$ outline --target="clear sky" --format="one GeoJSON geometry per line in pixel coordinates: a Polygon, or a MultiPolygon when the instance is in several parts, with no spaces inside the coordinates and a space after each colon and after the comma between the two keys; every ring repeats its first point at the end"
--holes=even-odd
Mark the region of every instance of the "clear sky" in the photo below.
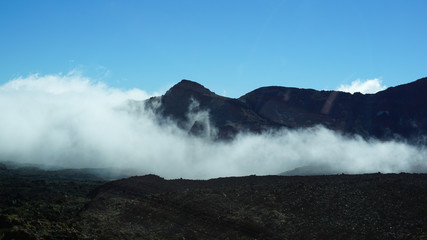
{"type": "Polygon", "coordinates": [[[385,86],[393,86],[413,81],[427,75],[427,0],[348,1],[344,0],[330,1],[307,0],[284,1],[176,0],[136,1],[84,0],[62,1],[32,0],[24,1],[0,0],[0,85],[20,76],[32,74],[54,74],[81,71],[83,75],[121,89],[139,88],[149,92],[162,92],[182,79],[190,79],[200,83],[219,94],[236,97],[261,86],[274,85],[320,89],[336,89],[341,85],[358,80],[380,79],[385,86]]]}

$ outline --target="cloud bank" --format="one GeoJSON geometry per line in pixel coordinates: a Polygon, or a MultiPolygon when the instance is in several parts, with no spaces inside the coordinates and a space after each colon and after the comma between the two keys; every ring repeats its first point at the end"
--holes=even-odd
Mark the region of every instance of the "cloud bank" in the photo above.
{"type": "Polygon", "coordinates": [[[153,173],[168,178],[206,178],[255,174],[261,175],[278,173],[307,165],[327,165],[337,173],[402,172],[413,172],[426,171],[427,150],[398,142],[367,141],[357,137],[344,137],[320,126],[302,130],[284,130],[257,135],[241,134],[231,142],[214,142],[208,138],[201,138],[192,136],[172,123],[158,126],[152,113],[144,110],[141,100],[146,99],[152,95],[138,89],[125,91],[109,87],[74,72],[64,75],[33,75],[12,80],[0,87],[0,111],[3,115],[0,119],[0,161],[12,161],[22,163],[32,163],[69,168],[105,168],[132,169],[140,174],[153,173]]]}
{"type": "Polygon", "coordinates": [[[382,81],[377,78],[369,80],[363,81],[359,79],[354,81],[349,85],[340,85],[337,90],[340,91],[352,93],[358,92],[366,94],[368,93],[372,94],[386,89],[386,85],[382,85],[382,81]]]}

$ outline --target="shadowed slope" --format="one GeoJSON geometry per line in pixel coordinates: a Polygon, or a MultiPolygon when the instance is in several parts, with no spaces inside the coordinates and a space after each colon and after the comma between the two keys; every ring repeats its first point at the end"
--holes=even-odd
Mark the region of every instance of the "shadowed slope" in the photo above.
{"type": "Polygon", "coordinates": [[[212,92],[201,85],[192,81],[184,80],[174,86],[164,96],[152,98],[146,102],[146,106],[155,109],[160,119],[169,118],[177,122],[179,126],[196,135],[213,135],[206,129],[218,129],[218,138],[231,138],[238,132],[246,131],[258,133],[271,128],[276,129],[280,127],[293,128],[304,128],[320,124],[330,129],[336,130],[346,134],[357,134],[367,138],[372,137],[383,139],[401,138],[412,142],[423,141],[421,137],[427,132],[427,91],[427,77],[411,83],[389,88],[375,94],[350,93],[335,91],[319,91],[311,89],[303,89],[283,87],[263,87],[255,90],[237,99],[222,97],[212,92]],[[159,108],[155,108],[156,103],[161,103],[159,108]],[[200,112],[205,112],[204,117],[200,117],[200,112]]]}

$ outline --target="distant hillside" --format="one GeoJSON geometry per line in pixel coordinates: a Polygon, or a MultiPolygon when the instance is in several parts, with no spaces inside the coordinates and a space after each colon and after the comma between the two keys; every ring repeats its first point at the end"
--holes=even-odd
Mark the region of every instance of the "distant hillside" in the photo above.
{"type": "Polygon", "coordinates": [[[319,91],[311,89],[302,89],[286,87],[263,87],[246,94],[239,98],[229,98],[217,95],[198,83],[187,80],[183,80],[174,86],[161,97],[153,97],[145,102],[146,107],[154,110],[160,120],[167,118],[177,122],[179,126],[187,130],[192,134],[203,136],[215,136],[220,139],[232,138],[236,133],[244,131],[258,133],[271,128],[276,129],[281,127],[292,128],[303,128],[320,124],[330,129],[339,131],[345,134],[356,134],[366,137],[374,137],[382,140],[395,138],[404,139],[414,142],[422,141],[421,137],[427,134],[427,77],[410,83],[390,88],[375,94],[350,93],[335,91],[319,91]],[[203,111],[210,114],[201,115],[203,111]],[[212,128],[219,132],[213,132],[212,128]]]}

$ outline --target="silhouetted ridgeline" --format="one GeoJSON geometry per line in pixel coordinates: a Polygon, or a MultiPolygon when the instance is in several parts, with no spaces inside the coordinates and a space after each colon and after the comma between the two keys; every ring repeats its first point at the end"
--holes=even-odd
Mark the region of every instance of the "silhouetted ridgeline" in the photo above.
{"type": "Polygon", "coordinates": [[[373,137],[383,140],[394,139],[408,140],[413,143],[425,143],[423,137],[427,131],[427,78],[423,78],[414,82],[389,88],[375,94],[348,93],[337,91],[322,91],[285,87],[265,87],[259,88],[237,99],[220,96],[212,92],[198,83],[187,80],[183,80],[174,86],[161,97],[154,97],[146,101],[146,107],[153,109],[160,119],[168,118],[176,121],[178,125],[193,134],[203,136],[213,136],[220,139],[232,138],[237,132],[246,131],[258,133],[271,128],[276,129],[281,127],[292,128],[301,128],[322,125],[330,129],[339,131],[345,134],[357,134],[366,138],[373,137]],[[199,113],[206,111],[204,115],[199,113]]]}

